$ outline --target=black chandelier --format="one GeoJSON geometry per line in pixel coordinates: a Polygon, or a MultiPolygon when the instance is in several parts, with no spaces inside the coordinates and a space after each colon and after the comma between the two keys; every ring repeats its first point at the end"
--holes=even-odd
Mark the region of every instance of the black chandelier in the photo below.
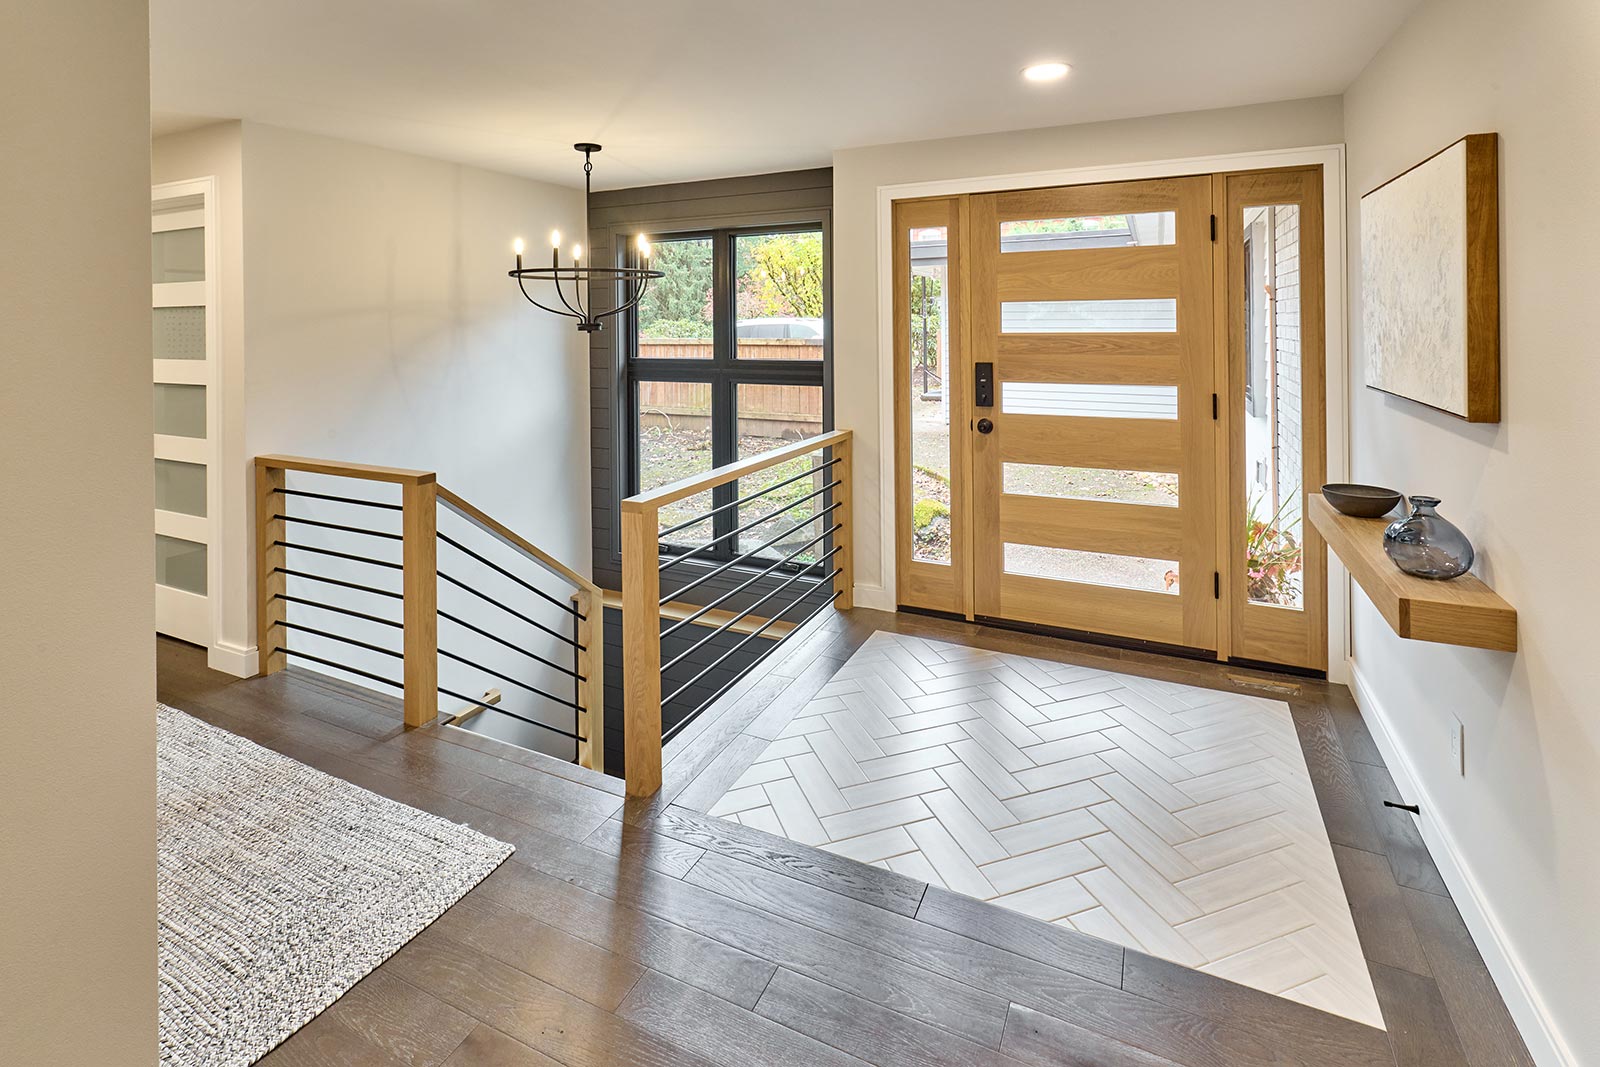
{"type": "MultiPolygon", "coordinates": [[[[555,230],[551,236],[552,262],[549,267],[523,268],[524,243],[520,237],[514,241],[515,268],[507,273],[516,280],[524,297],[541,310],[577,319],[577,329],[589,334],[603,328],[603,319],[623,312],[637,305],[647,290],[650,280],[663,277],[663,272],[645,267],[581,266],[583,250],[581,244],[573,244],[570,266],[561,264],[561,234],[555,230]],[[622,286],[630,295],[615,307],[604,311],[596,311],[593,302],[593,287],[597,282],[603,286],[622,286]],[[525,283],[529,279],[553,282],[560,308],[541,303],[529,294],[525,283]],[[572,284],[570,300],[564,285],[568,281],[572,284]]],[[[584,216],[587,221],[592,168],[591,154],[601,151],[601,144],[583,142],[575,144],[574,149],[583,153],[585,180],[584,216]]],[[[635,240],[639,263],[647,263],[652,252],[647,241],[641,233],[635,240]]]]}

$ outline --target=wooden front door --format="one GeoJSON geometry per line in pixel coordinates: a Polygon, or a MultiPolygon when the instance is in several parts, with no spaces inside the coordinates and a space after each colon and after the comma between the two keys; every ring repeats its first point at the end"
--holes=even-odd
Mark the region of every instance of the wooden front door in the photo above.
{"type": "Polygon", "coordinates": [[[1219,438],[1214,333],[1212,177],[1198,176],[986,194],[971,197],[965,245],[969,256],[972,490],[972,614],[1203,650],[1218,649],[1217,459],[1219,438]]]}

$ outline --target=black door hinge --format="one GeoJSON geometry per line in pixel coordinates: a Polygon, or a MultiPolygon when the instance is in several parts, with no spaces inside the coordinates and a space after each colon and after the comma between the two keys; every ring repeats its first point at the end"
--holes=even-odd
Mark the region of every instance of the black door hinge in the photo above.
{"type": "Polygon", "coordinates": [[[1219,420],[1219,397],[1217,393],[1213,393],[1212,398],[1212,416],[1214,421],[1219,420]]]}
{"type": "Polygon", "coordinates": [[[1217,239],[1217,216],[1213,214],[1210,217],[1210,240],[1214,243],[1217,239]]]}
{"type": "Polygon", "coordinates": [[[1214,571],[1214,599],[1220,600],[1220,572],[1214,571]]]}

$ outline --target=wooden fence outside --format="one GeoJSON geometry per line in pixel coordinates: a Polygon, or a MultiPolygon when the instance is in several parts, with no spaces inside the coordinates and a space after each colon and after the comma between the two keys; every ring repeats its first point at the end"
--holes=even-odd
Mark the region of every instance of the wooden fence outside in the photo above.
{"type": "MultiPolygon", "coordinates": [[[[741,386],[739,414],[744,432],[763,436],[808,435],[820,433],[822,422],[822,390],[814,386],[748,385],[741,386]]],[[[701,428],[709,418],[710,386],[703,383],[675,382],[641,382],[639,388],[640,425],[671,425],[681,428],[701,428]]],[[[821,360],[821,341],[801,339],[744,338],[738,341],[738,357],[755,360],[821,360]]],[[[659,339],[640,343],[639,358],[660,359],[710,359],[713,343],[708,339],[659,339]]]]}

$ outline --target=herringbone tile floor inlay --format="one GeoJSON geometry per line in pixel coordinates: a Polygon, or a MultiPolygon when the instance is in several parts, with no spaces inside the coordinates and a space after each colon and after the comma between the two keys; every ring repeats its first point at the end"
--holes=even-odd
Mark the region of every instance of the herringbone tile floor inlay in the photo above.
{"type": "Polygon", "coordinates": [[[896,871],[1378,1027],[1384,1026],[1287,704],[1278,702],[877,631],[712,807],[710,813],[896,871]]]}

